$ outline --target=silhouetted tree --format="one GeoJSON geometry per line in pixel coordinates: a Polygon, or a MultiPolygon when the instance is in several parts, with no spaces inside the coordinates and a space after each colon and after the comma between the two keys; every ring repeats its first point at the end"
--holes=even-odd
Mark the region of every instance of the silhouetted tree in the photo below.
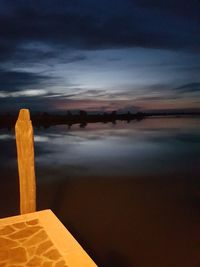
{"type": "Polygon", "coordinates": [[[69,117],[73,116],[72,115],[71,111],[67,111],[67,116],[69,117]]]}
{"type": "Polygon", "coordinates": [[[87,117],[87,112],[83,110],[79,110],[81,111],[79,113],[81,117],[87,117]]]}

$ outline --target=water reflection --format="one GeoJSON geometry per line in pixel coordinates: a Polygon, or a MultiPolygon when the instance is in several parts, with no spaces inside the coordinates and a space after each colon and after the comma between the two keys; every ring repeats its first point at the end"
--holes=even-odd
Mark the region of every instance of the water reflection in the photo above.
{"type": "MultiPolygon", "coordinates": [[[[38,193],[38,209],[51,208],[101,267],[115,267],[119,266],[128,267],[195,267],[200,266],[200,230],[199,226],[200,182],[199,178],[200,170],[200,118],[165,118],[155,119],[151,118],[139,122],[133,121],[128,124],[123,122],[115,124],[89,124],[81,129],[78,125],[73,125],[70,130],[67,126],[57,126],[46,129],[35,129],[35,144],[38,193]]],[[[0,200],[0,209],[1,217],[18,213],[18,199],[16,189],[18,184],[14,133],[0,129],[0,142],[1,150],[0,154],[1,176],[2,185],[0,189],[1,199],[8,199],[6,205],[0,200]]]]}
{"type": "Polygon", "coordinates": [[[36,161],[38,165],[46,165],[53,164],[62,167],[66,167],[70,175],[79,176],[115,176],[141,176],[162,175],[168,173],[174,174],[175,173],[196,172],[198,168],[200,143],[199,132],[200,128],[199,123],[199,119],[178,119],[170,118],[168,119],[149,119],[138,122],[127,124],[121,122],[115,125],[109,124],[93,124],[84,129],[74,127],[68,130],[67,126],[58,126],[50,128],[44,132],[40,130],[35,131],[36,150],[37,154],[36,161]]]}

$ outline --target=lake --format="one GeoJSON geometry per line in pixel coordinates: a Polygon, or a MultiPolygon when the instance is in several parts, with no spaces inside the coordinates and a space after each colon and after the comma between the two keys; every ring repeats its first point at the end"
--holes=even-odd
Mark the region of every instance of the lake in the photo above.
{"type": "MultiPolygon", "coordinates": [[[[38,210],[48,208],[52,209],[59,218],[94,260],[99,267],[200,267],[200,118],[169,118],[150,118],[139,121],[108,123],[100,123],[88,124],[85,128],[75,124],[70,128],[64,125],[34,129],[35,135],[35,140],[38,210]]],[[[0,129],[0,165],[1,169],[0,206],[0,216],[3,217],[19,214],[18,183],[15,142],[13,129],[0,129]]]]}

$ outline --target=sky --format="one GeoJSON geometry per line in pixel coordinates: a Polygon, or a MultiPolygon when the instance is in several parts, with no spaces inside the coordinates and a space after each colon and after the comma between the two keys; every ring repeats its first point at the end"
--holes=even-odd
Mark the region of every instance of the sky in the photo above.
{"type": "Polygon", "coordinates": [[[32,111],[51,112],[83,109],[90,112],[116,110],[122,112],[177,110],[192,111],[200,111],[200,0],[171,0],[165,1],[157,0],[28,0],[0,0],[0,112],[16,111],[21,108],[28,108],[32,111]]]}

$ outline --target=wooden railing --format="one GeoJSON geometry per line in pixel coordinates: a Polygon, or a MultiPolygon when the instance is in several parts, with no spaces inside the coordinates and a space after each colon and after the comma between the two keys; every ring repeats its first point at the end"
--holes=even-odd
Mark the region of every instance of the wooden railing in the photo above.
{"type": "Polygon", "coordinates": [[[20,195],[20,213],[23,214],[34,212],[36,211],[36,188],[35,173],[34,150],[34,139],[32,123],[30,119],[30,113],[28,109],[21,109],[19,115],[18,119],[15,126],[16,140],[17,149],[18,169],[19,173],[20,195]]]}

